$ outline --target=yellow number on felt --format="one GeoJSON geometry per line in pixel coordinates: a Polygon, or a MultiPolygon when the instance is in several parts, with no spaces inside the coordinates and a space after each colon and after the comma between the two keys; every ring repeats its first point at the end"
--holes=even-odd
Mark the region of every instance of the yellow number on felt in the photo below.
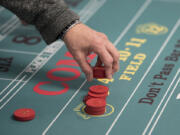
{"type": "Polygon", "coordinates": [[[113,82],[115,80],[113,79],[99,79],[97,80],[103,83],[108,84],[109,82],[113,82]]]}

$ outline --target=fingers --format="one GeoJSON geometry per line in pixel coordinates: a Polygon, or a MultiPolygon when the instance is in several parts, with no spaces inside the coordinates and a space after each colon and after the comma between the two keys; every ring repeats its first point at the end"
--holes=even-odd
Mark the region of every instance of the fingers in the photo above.
{"type": "Polygon", "coordinates": [[[74,57],[78,63],[80,67],[85,74],[88,81],[92,81],[93,79],[93,72],[92,68],[88,62],[85,55],[83,53],[79,52],[78,51],[74,57]]]}
{"type": "Polygon", "coordinates": [[[107,39],[103,41],[105,42],[104,43],[103,45],[102,43],[100,48],[95,50],[95,52],[99,55],[97,61],[96,66],[102,66],[100,65],[104,64],[106,72],[106,74],[107,78],[111,79],[113,74],[119,70],[119,53],[113,44],[107,39]]]}
{"type": "Polygon", "coordinates": [[[112,65],[113,63],[112,68],[113,68],[112,71],[113,69],[113,74],[119,70],[119,53],[112,43],[110,41],[107,46],[107,48],[109,52],[113,58],[113,62],[112,65]]]}
{"type": "Polygon", "coordinates": [[[106,73],[106,75],[108,79],[112,79],[112,71],[113,73],[112,68],[113,58],[112,57],[105,47],[100,48],[102,49],[96,50],[96,52],[99,56],[101,60],[104,65],[106,73]]]}

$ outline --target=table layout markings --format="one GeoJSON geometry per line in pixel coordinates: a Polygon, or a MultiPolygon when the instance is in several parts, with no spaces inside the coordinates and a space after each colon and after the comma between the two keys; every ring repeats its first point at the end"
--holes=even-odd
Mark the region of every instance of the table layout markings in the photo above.
{"type": "Polygon", "coordinates": [[[5,27],[10,27],[19,20],[17,18],[14,14],[7,22],[0,26],[0,41],[2,41],[5,37],[1,31],[5,31],[3,30],[7,28],[5,27]]]}
{"type": "Polygon", "coordinates": [[[10,27],[7,27],[10,29],[6,29],[8,30],[4,32],[6,33],[2,33],[5,35],[2,36],[1,34],[1,38],[0,41],[1,41],[9,35],[7,34],[9,34],[15,30],[19,25],[20,27],[20,22],[18,21],[15,23],[10,27]]]}
{"type": "Polygon", "coordinates": [[[5,34],[3,33],[7,34],[5,33],[15,25],[18,23],[19,23],[19,21],[17,17],[15,16],[12,17],[12,18],[7,21],[8,22],[3,25],[1,26],[3,27],[0,27],[2,35],[3,34],[5,34]]]}
{"type": "Polygon", "coordinates": [[[25,79],[26,75],[25,75],[20,79],[21,80],[17,82],[16,85],[13,86],[4,96],[0,99],[0,103],[14,90],[22,81],[23,80],[25,79]]]}
{"type": "Polygon", "coordinates": [[[138,84],[130,96],[127,101],[124,105],[123,107],[115,119],[110,127],[106,133],[106,135],[107,135],[109,134],[116,123],[117,121],[120,117],[130,101],[136,92],[142,82],[152,67],[156,61],[158,57],[159,57],[161,53],[164,49],[171,38],[179,26],[180,24],[180,19],[179,19],[173,28],[171,32],[168,36],[164,43],[163,44],[159,51],[154,58],[152,62],[148,68],[138,84]]]}
{"type": "Polygon", "coordinates": [[[149,133],[149,135],[151,135],[153,131],[159,120],[159,119],[164,111],[164,110],[166,107],[170,99],[176,88],[180,82],[180,78],[179,78],[172,92],[171,93],[171,94],[168,98],[168,99],[163,107],[163,108],[157,118],[155,122],[152,127],[152,128],[149,133]]]}
{"type": "MultiPolygon", "coordinates": [[[[0,78],[0,80],[8,81],[12,81],[13,79],[4,78],[0,78]]],[[[25,81],[20,81],[23,82],[27,82],[25,81]]],[[[19,81],[21,80],[17,80],[15,81],[19,81]]],[[[0,93],[0,95],[1,95],[1,94],[0,93]]]]}
{"type": "Polygon", "coordinates": [[[6,23],[6,27],[1,30],[1,33],[6,34],[9,30],[13,28],[13,26],[15,26],[18,22],[19,24],[19,20],[16,18],[13,22],[12,21],[10,25],[7,25],[6,23]]]}
{"type": "Polygon", "coordinates": [[[10,25],[12,25],[10,24],[17,21],[17,18],[14,14],[7,22],[0,26],[0,30],[2,30],[10,25]]]}
{"type": "MultiPolygon", "coordinates": [[[[178,80],[175,85],[169,96],[161,110],[159,114],[152,127],[148,135],[151,135],[155,127],[159,120],[159,119],[164,111],[171,97],[180,81],[180,77],[179,76],[178,80]]],[[[165,97],[169,91],[172,86],[172,85],[180,72],[180,67],[176,74],[171,84],[165,94],[162,100],[161,99],[161,103],[158,105],[157,110],[152,117],[152,120],[150,122],[151,125],[152,121],[154,118],[162,103],[165,98],[165,97]]],[[[148,129],[148,126],[147,128],[143,133],[143,135],[145,135],[148,129]]]]}
{"type": "Polygon", "coordinates": [[[151,118],[146,127],[142,134],[143,135],[145,135],[148,129],[152,122],[158,111],[165,98],[173,84],[176,79],[178,75],[180,70],[178,70],[176,74],[168,88],[162,99],[159,104],[151,118]]]}
{"type": "MultiPolygon", "coordinates": [[[[11,97],[7,99],[7,101],[1,106],[0,107],[0,111],[13,97],[18,93],[16,92],[20,92],[18,91],[28,82],[23,83],[20,87],[19,87],[17,91],[13,93],[11,97]]],[[[26,77],[26,76],[27,75],[23,76],[26,77]]]]}
{"type": "Polygon", "coordinates": [[[1,96],[14,82],[18,80],[16,79],[12,79],[12,80],[0,93],[1,96]]]}

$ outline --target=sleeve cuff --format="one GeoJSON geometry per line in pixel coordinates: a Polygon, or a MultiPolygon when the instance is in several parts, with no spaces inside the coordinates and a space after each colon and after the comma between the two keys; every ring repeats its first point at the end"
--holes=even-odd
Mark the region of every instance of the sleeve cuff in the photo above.
{"type": "Polygon", "coordinates": [[[81,23],[80,20],[76,20],[72,22],[63,29],[60,34],[58,38],[62,39],[62,41],[64,37],[67,32],[73,27],[77,24],[81,23]]]}

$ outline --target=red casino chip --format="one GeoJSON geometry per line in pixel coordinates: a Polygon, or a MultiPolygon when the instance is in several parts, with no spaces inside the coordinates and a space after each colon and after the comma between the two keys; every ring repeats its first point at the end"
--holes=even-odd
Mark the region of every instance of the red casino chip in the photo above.
{"type": "Polygon", "coordinates": [[[106,99],[106,98],[108,95],[108,93],[102,94],[95,94],[89,91],[88,94],[88,96],[95,98],[101,98],[106,99]]]}
{"type": "Polygon", "coordinates": [[[84,104],[86,104],[86,101],[91,98],[91,96],[90,98],[87,94],[83,99],[84,104]]]}
{"type": "Polygon", "coordinates": [[[90,115],[103,115],[105,113],[105,109],[101,111],[91,111],[86,108],[85,107],[85,112],[90,115]]]}
{"type": "Polygon", "coordinates": [[[91,98],[96,98],[88,95],[86,95],[83,100],[84,104],[86,104],[86,101],[91,98]]]}
{"type": "Polygon", "coordinates": [[[90,92],[97,94],[99,94],[108,93],[109,89],[107,86],[101,85],[94,85],[90,87],[89,88],[90,92]]]}
{"type": "Polygon", "coordinates": [[[27,108],[20,108],[22,109],[17,109],[14,113],[13,115],[16,120],[21,121],[26,121],[33,120],[35,117],[35,111],[33,109],[27,108]]]}
{"type": "Polygon", "coordinates": [[[105,72],[105,68],[101,66],[102,67],[93,67],[93,77],[96,78],[102,79],[103,78],[107,78],[105,72]]]}
{"type": "Polygon", "coordinates": [[[106,100],[101,98],[91,98],[86,101],[86,105],[87,107],[96,108],[101,108],[106,106],[106,100]]]}
{"type": "Polygon", "coordinates": [[[94,108],[87,106],[86,105],[85,110],[90,112],[92,111],[95,112],[93,111],[97,112],[104,111],[106,110],[106,107],[94,108]]]}

